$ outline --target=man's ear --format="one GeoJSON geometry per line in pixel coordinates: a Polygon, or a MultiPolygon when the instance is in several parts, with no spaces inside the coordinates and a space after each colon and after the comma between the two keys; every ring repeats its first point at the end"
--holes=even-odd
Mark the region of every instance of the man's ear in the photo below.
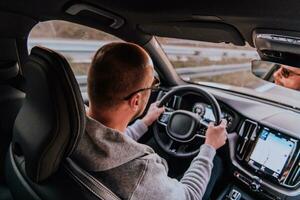
{"type": "Polygon", "coordinates": [[[142,97],[140,93],[136,93],[138,94],[133,95],[129,100],[128,102],[130,106],[132,109],[132,110],[137,111],[139,108],[141,103],[142,97]]]}

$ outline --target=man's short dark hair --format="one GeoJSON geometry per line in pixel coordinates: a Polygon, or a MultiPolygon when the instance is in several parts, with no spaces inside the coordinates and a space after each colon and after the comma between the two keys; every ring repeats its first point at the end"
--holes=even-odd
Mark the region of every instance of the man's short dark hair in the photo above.
{"type": "Polygon", "coordinates": [[[121,102],[125,96],[141,87],[146,76],[146,66],[152,65],[151,60],[145,50],[133,43],[117,42],[105,45],[97,51],[92,61],[88,74],[88,94],[91,102],[99,107],[114,106],[121,102]]]}

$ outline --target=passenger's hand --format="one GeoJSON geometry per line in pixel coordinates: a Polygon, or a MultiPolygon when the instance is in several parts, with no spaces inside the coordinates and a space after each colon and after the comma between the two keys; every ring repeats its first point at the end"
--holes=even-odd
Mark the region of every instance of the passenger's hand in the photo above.
{"type": "Polygon", "coordinates": [[[154,102],[156,103],[152,103],[149,108],[147,112],[147,113],[142,120],[145,124],[145,125],[150,126],[154,121],[158,119],[158,118],[164,111],[165,110],[164,107],[160,107],[160,108],[157,107],[158,103],[159,102],[154,102]]]}
{"type": "Polygon", "coordinates": [[[206,137],[205,144],[207,144],[211,146],[216,149],[217,149],[224,145],[226,141],[227,137],[227,130],[226,132],[227,121],[224,119],[223,118],[220,125],[216,126],[212,123],[209,124],[206,133],[206,137]]]}

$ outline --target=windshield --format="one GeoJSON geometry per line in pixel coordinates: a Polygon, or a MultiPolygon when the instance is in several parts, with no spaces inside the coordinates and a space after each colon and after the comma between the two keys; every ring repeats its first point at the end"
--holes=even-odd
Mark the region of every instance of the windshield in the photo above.
{"type": "Polygon", "coordinates": [[[300,92],[279,86],[260,79],[254,76],[251,71],[251,61],[255,59],[259,59],[256,49],[248,45],[241,47],[223,43],[212,43],[179,39],[156,37],[180,77],[185,80],[200,84],[207,85],[245,94],[262,98],[273,101],[293,107],[300,108],[300,92]]]}

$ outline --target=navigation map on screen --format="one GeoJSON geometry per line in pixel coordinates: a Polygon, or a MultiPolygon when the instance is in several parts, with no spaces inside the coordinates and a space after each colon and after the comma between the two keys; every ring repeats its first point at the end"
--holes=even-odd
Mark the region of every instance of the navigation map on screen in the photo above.
{"type": "Polygon", "coordinates": [[[250,157],[250,161],[260,164],[260,169],[262,170],[266,168],[273,171],[277,175],[281,174],[282,171],[295,145],[295,143],[294,142],[282,137],[280,137],[272,133],[267,129],[264,129],[259,136],[259,138],[255,147],[250,157]]]}

